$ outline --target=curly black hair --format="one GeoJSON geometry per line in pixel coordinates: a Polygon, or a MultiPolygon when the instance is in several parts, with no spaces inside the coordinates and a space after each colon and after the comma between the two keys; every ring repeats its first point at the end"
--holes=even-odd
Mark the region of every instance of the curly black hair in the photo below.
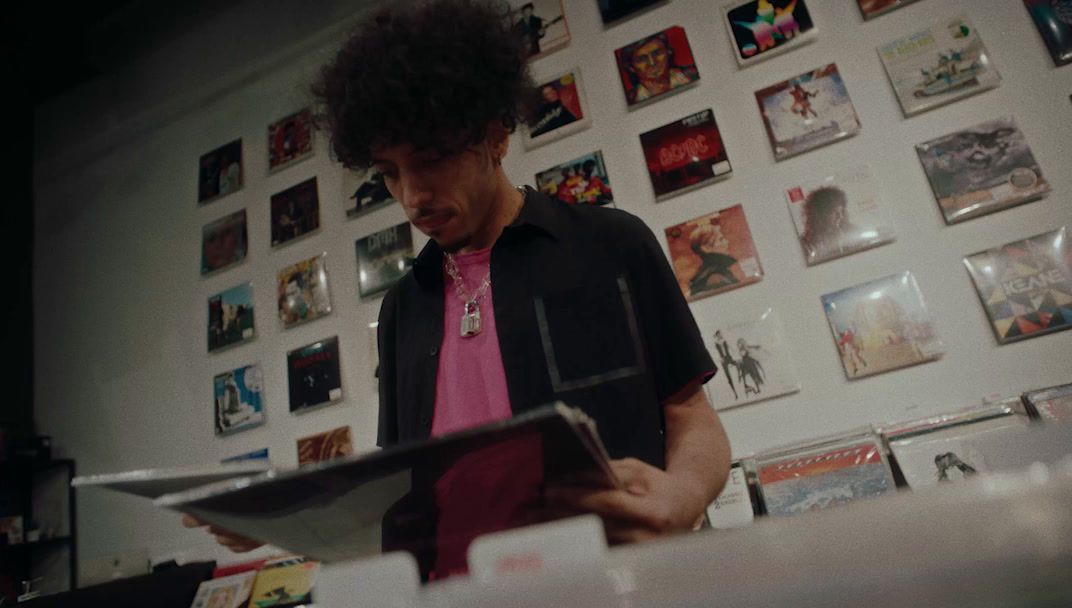
{"type": "Polygon", "coordinates": [[[321,68],[320,76],[310,89],[317,100],[316,125],[329,133],[334,154],[347,168],[362,169],[370,166],[372,148],[407,143],[419,150],[432,150],[448,156],[484,139],[488,124],[497,119],[511,132],[532,113],[535,89],[527,65],[524,43],[511,26],[502,4],[484,0],[430,0],[403,4],[380,10],[356,28],[331,62],[321,68]]]}

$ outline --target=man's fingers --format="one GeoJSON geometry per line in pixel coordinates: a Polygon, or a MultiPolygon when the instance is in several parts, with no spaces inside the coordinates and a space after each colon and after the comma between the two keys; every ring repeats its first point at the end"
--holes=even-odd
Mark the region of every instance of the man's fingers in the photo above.
{"type": "Polygon", "coordinates": [[[595,513],[601,516],[637,522],[646,525],[651,525],[642,503],[638,498],[624,491],[618,490],[589,490],[560,487],[546,489],[544,496],[548,507],[554,509],[561,509],[595,513]]]}
{"type": "Polygon", "coordinates": [[[201,527],[207,525],[206,523],[199,519],[191,515],[187,514],[182,514],[181,521],[184,527],[192,528],[201,527]]]}

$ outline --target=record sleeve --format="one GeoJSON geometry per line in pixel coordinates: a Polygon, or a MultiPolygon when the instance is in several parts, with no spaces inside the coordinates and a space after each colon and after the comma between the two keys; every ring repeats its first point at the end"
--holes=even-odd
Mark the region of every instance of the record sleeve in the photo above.
{"type": "Polygon", "coordinates": [[[316,176],[271,196],[271,246],[276,247],[319,229],[319,203],[316,176]]]}
{"type": "Polygon", "coordinates": [[[718,498],[708,506],[706,511],[709,524],[712,528],[721,529],[735,528],[750,525],[754,519],[754,509],[744,471],[740,462],[734,462],[731,467],[726,483],[718,498]]]}
{"type": "Polygon", "coordinates": [[[348,170],[343,174],[343,195],[347,201],[346,215],[348,219],[353,219],[389,205],[396,202],[386,187],[382,174],[376,171],[359,172],[348,170]]]}
{"type": "Polygon", "coordinates": [[[259,365],[250,365],[220,374],[214,377],[215,433],[219,435],[254,427],[264,423],[265,417],[263,402],[263,377],[259,365]]]}
{"type": "Polygon", "coordinates": [[[1072,246],[1068,241],[1067,228],[1062,228],[968,256],[964,260],[997,339],[1002,344],[1069,329],[1072,325],[1072,246]]]}
{"type": "Polygon", "coordinates": [[[1005,116],[916,145],[916,149],[947,224],[951,224],[1001,210],[1040,198],[1050,191],[1050,185],[1043,175],[1026,140],[1011,116],[1005,116]]]}
{"type": "Polygon", "coordinates": [[[606,25],[610,25],[626,18],[654,8],[667,2],[667,0],[597,0],[603,23],[606,25]]]}
{"type": "Polygon", "coordinates": [[[241,189],[243,182],[242,145],[240,138],[201,156],[199,163],[198,192],[198,204],[204,204],[210,202],[241,189]]]}
{"type": "Polygon", "coordinates": [[[638,107],[681,91],[699,80],[700,76],[684,29],[680,26],[673,26],[614,50],[617,64],[627,103],[630,107],[638,107]]]}
{"type": "Polygon", "coordinates": [[[246,210],[243,209],[202,226],[202,247],[201,274],[204,275],[228,268],[244,260],[247,254],[247,233],[246,210]]]}
{"type": "Polygon", "coordinates": [[[297,450],[299,466],[317,462],[321,462],[351,455],[354,453],[351,436],[351,430],[349,426],[343,426],[331,430],[297,439],[297,450]]]}
{"type": "Polygon", "coordinates": [[[853,136],[860,130],[860,123],[846,87],[834,63],[756,91],[755,95],[775,159],[780,160],[853,136]]]}
{"type": "Polygon", "coordinates": [[[740,205],[736,205],[665,229],[673,268],[680,287],[687,300],[691,301],[757,282],[762,278],[763,273],[743,209],[740,205]]]}
{"type": "Polygon", "coordinates": [[[71,487],[101,487],[120,492],[153,499],[171,493],[180,492],[219,481],[247,477],[267,471],[270,467],[267,461],[244,461],[234,463],[185,466],[126,471],[118,473],[78,476],[71,480],[71,487]]]}
{"type": "Polygon", "coordinates": [[[717,329],[709,338],[713,357],[720,372],[706,384],[711,403],[718,411],[799,391],[801,387],[797,375],[792,355],[788,348],[781,321],[773,309],[767,309],[755,321],[717,329]]]}
{"type": "Polygon", "coordinates": [[[303,412],[313,408],[342,400],[343,394],[341,379],[338,338],[332,337],[287,352],[287,361],[290,412],[303,412]]]}
{"type": "Polygon", "coordinates": [[[896,40],[879,47],[878,51],[906,118],[922,112],[998,86],[1001,79],[983,42],[969,20],[961,16],[896,40]]]}
{"type": "Polygon", "coordinates": [[[823,305],[846,375],[851,379],[867,376],[936,359],[944,353],[944,346],[936,332],[914,276],[908,272],[886,277],[822,296],[823,305]]]}
{"type": "Polygon", "coordinates": [[[723,14],[738,65],[744,67],[790,50],[814,40],[819,32],[809,12],[805,0],[738,0],[723,6],[723,14]]]}
{"type": "Polygon", "coordinates": [[[256,573],[248,608],[296,608],[307,605],[312,605],[313,590],[319,569],[319,563],[301,558],[294,558],[291,562],[273,566],[268,564],[256,573]]]}
{"type": "Polygon", "coordinates": [[[359,239],[355,243],[357,263],[359,295],[363,299],[381,295],[398,281],[411,268],[415,258],[410,224],[405,222],[359,239]]]}
{"type": "Polygon", "coordinates": [[[1056,65],[1061,66],[1072,62],[1072,0],[1024,0],[1024,4],[1031,16],[1056,65]]]}
{"type": "Polygon", "coordinates": [[[269,172],[275,172],[312,156],[313,152],[313,129],[311,109],[305,108],[268,125],[268,146],[269,172]]]}
{"type": "Polygon", "coordinates": [[[686,192],[731,175],[732,169],[712,111],[708,109],[639,135],[648,171],[657,201],[686,192]]]}
{"type": "Polygon", "coordinates": [[[277,305],[279,317],[285,329],[325,316],[332,311],[329,284],[326,267],[326,252],[282,269],[277,273],[277,305]]]}
{"type": "Polygon", "coordinates": [[[870,166],[857,166],[829,175],[824,178],[792,186],[786,190],[787,203],[807,262],[809,266],[892,242],[895,238],[893,228],[883,205],[870,166]]]}
{"type": "Polygon", "coordinates": [[[208,301],[208,351],[212,352],[230,346],[240,344],[255,338],[254,314],[252,294],[252,283],[247,282],[210,297],[208,301]]]}
{"type": "Polygon", "coordinates": [[[536,188],[551,198],[571,205],[576,204],[601,206],[606,205],[613,205],[613,194],[601,151],[596,151],[555,166],[535,175],[536,188]]]}
{"type": "Polygon", "coordinates": [[[252,589],[257,572],[250,571],[228,576],[206,580],[200,583],[190,608],[246,608],[252,589]]]}
{"type": "Polygon", "coordinates": [[[523,142],[527,149],[532,149],[585,129],[592,125],[579,68],[572,68],[539,84],[540,100],[531,120],[522,125],[523,142]]]}
{"type": "Polygon", "coordinates": [[[510,0],[510,18],[515,33],[522,41],[525,55],[529,61],[538,59],[569,44],[571,38],[565,14],[562,0],[510,0]]]}
{"type": "Polygon", "coordinates": [[[1032,409],[1039,419],[1049,422],[1060,422],[1067,423],[1072,421],[1072,383],[1027,392],[1022,395],[1023,402],[1032,409]]]}
{"type": "Polygon", "coordinates": [[[862,14],[865,20],[873,18],[915,2],[917,0],[857,0],[859,6],[862,14]]]}
{"type": "Polygon", "coordinates": [[[222,463],[232,463],[248,461],[262,461],[266,463],[269,462],[269,448],[263,448],[248,452],[225,458],[220,461],[222,463]]]}

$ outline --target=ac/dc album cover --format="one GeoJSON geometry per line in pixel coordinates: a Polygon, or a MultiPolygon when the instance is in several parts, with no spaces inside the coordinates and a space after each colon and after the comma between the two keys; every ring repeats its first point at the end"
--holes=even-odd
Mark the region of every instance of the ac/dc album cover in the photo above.
{"type": "Polygon", "coordinates": [[[351,437],[351,430],[349,426],[343,426],[331,430],[297,439],[298,466],[326,461],[345,456],[354,454],[351,437]]]}
{"type": "Polygon", "coordinates": [[[329,285],[325,262],[327,254],[323,254],[304,260],[280,270],[277,275],[277,296],[279,317],[285,329],[290,327],[325,316],[332,311],[329,285]]]}
{"type": "Polygon", "coordinates": [[[812,265],[892,242],[895,236],[886,212],[881,203],[871,169],[867,166],[858,166],[829,175],[824,178],[793,186],[786,190],[787,203],[794,222],[807,264],[812,265]]]}
{"type": "Polygon", "coordinates": [[[249,600],[255,578],[258,573],[255,569],[228,576],[206,580],[200,583],[190,608],[245,608],[249,600]]]}
{"type": "Polygon", "coordinates": [[[522,41],[527,58],[531,61],[542,57],[569,44],[571,38],[564,12],[563,0],[510,0],[511,13],[510,17],[514,30],[522,41]]]}
{"type": "Polygon", "coordinates": [[[674,271],[680,287],[687,300],[691,301],[757,282],[761,279],[763,273],[742,206],[736,205],[665,229],[674,271]]]}
{"type": "Polygon", "coordinates": [[[319,203],[316,176],[271,196],[271,245],[275,247],[307,234],[319,228],[319,203]]]}
{"type": "Polygon", "coordinates": [[[410,224],[405,222],[358,239],[355,244],[358,272],[359,295],[362,299],[381,294],[397,282],[411,267],[415,258],[410,224]]]}
{"type": "Polygon", "coordinates": [[[1048,422],[1056,422],[1067,423],[1072,420],[1072,383],[1025,392],[1022,396],[1023,402],[1031,407],[1040,420],[1048,422]]]}
{"type": "Polygon", "coordinates": [[[865,20],[870,19],[902,7],[916,1],[917,0],[857,0],[862,14],[865,20]]]}
{"type": "Polygon", "coordinates": [[[269,461],[269,448],[261,448],[251,451],[222,459],[220,463],[229,463],[255,461],[269,461]]]}
{"type": "Polygon", "coordinates": [[[731,176],[732,169],[712,111],[708,109],[639,135],[649,173],[657,201],[697,188],[705,184],[731,176]]]}
{"type": "Polygon", "coordinates": [[[1024,136],[1010,115],[916,145],[916,149],[946,221],[950,224],[997,211],[1040,198],[1050,191],[1050,185],[1043,175],[1024,136]]]}
{"type": "Polygon", "coordinates": [[[203,204],[213,201],[221,197],[239,190],[243,184],[242,145],[240,138],[201,156],[199,164],[198,197],[198,203],[203,204]]]}
{"type": "Polygon", "coordinates": [[[268,130],[268,144],[269,172],[276,171],[312,156],[313,152],[313,128],[311,111],[308,107],[293,114],[287,116],[269,125],[268,130]]]}
{"type": "Polygon", "coordinates": [[[968,256],[964,260],[997,339],[1001,344],[1072,328],[1072,246],[1069,242],[1066,226],[1052,231],[968,256]]]}
{"type": "Polygon", "coordinates": [[[739,0],[723,6],[724,19],[738,64],[743,67],[787,51],[814,40],[818,33],[818,29],[809,12],[805,0],[739,0]]]}
{"type": "Polygon", "coordinates": [[[860,130],[860,122],[847,90],[835,64],[828,65],[754,92],[776,161],[782,160],[801,153],[854,135],[860,130]]]}
{"type": "Polygon", "coordinates": [[[208,301],[208,351],[210,352],[253,339],[255,335],[252,292],[252,284],[247,282],[210,297],[208,301]]]}
{"type": "Polygon", "coordinates": [[[248,608],[298,608],[305,605],[312,605],[312,595],[319,568],[319,562],[302,559],[287,560],[291,562],[272,567],[266,566],[257,573],[248,608]]]}
{"type": "Polygon", "coordinates": [[[347,219],[353,219],[389,205],[395,202],[387,188],[382,174],[371,170],[365,173],[347,170],[344,174],[343,181],[343,194],[347,201],[346,213],[347,219]]]}
{"type": "Polygon", "coordinates": [[[914,276],[908,271],[821,296],[822,302],[846,375],[851,379],[867,376],[936,359],[944,353],[944,346],[936,332],[914,276]]]}
{"type": "Polygon", "coordinates": [[[726,327],[718,327],[709,337],[709,348],[719,370],[718,374],[705,385],[712,404],[718,411],[799,391],[801,387],[780,319],[773,309],[767,309],[756,319],[750,322],[726,327]]]}
{"type": "Polygon", "coordinates": [[[823,509],[865,498],[894,493],[896,489],[892,473],[884,456],[881,442],[878,438],[838,447],[829,447],[817,452],[791,455],[778,459],[758,462],[757,467],[760,491],[768,514],[773,516],[790,515],[823,509]]]}
{"type": "Polygon", "coordinates": [[[610,25],[623,19],[654,7],[661,4],[665,4],[668,0],[597,0],[603,23],[606,25],[610,25]]]}
{"type": "Polygon", "coordinates": [[[522,133],[525,147],[531,149],[588,128],[591,124],[579,68],[573,68],[539,85],[539,105],[530,121],[523,125],[522,133]]]}
{"type": "Polygon", "coordinates": [[[684,28],[673,26],[615,50],[617,65],[628,105],[634,107],[668,95],[698,81],[700,77],[684,28]]]}
{"type": "Polygon", "coordinates": [[[320,405],[340,401],[343,397],[341,379],[338,338],[332,337],[288,352],[287,359],[289,398],[290,411],[293,413],[310,409],[320,405]]]}
{"type": "Polygon", "coordinates": [[[263,377],[258,365],[250,365],[217,375],[214,380],[215,418],[215,430],[217,435],[253,427],[263,423],[265,416],[262,396],[263,392],[263,377]]]}
{"type": "Polygon", "coordinates": [[[230,267],[245,259],[248,245],[247,232],[246,211],[243,209],[202,226],[202,248],[201,275],[207,274],[230,267]]]}
{"type": "Polygon", "coordinates": [[[1072,62],[1072,0],[1024,0],[1024,3],[1047,47],[1055,64],[1059,66],[1072,62]]]}
{"type": "Polygon", "coordinates": [[[931,109],[997,86],[1001,79],[980,36],[966,17],[958,17],[944,23],[893,41],[877,49],[906,117],[931,109]]]}
{"type": "Polygon", "coordinates": [[[553,167],[536,174],[535,181],[537,189],[552,198],[571,205],[578,204],[602,206],[603,205],[613,205],[613,195],[601,151],[597,151],[591,153],[553,167]]]}
{"type": "Polygon", "coordinates": [[[728,529],[746,526],[754,522],[754,509],[744,470],[740,462],[733,462],[725,486],[717,498],[706,508],[706,514],[711,527],[717,529],[728,529]]]}

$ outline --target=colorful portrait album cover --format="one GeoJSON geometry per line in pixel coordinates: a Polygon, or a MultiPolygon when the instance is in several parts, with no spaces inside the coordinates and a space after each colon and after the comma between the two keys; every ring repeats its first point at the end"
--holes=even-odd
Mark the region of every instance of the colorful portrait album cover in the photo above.
{"type": "Polygon", "coordinates": [[[223,577],[206,580],[200,583],[190,608],[245,608],[248,604],[254,583],[258,572],[254,570],[223,577]]]}
{"type": "Polygon", "coordinates": [[[873,18],[917,1],[915,0],[857,0],[861,12],[865,20],[873,18]]]}
{"type": "Polygon", "coordinates": [[[1043,175],[1024,136],[1010,115],[919,144],[916,149],[936,197],[946,222],[950,224],[1008,208],[1023,203],[1038,199],[1050,191],[1050,185],[1043,175]]]}
{"type": "Polygon", "coordinates": [[[708,109],[639,135],[648,171],[657,201],[685,192],[731,175],[732,169],[712,111],[708,109]]]}
{"type": "Polygon", "coordinates": [[[307,108],[285,117],[268,126],[268,146],[269,172],[273,172],[310,157],[313,153],[313,128],[311,110],[307,108]]]}
{"type": "Polygon", "coordinates": [[[243,184],[242,145],[240,138],[201,156],[199,164],[198,193],[198,203],[203,204],[213,201],[221,197],[239,190],[243,184]]]}
{"type": "Polygon", "coordinates": [[[673,26],[615,50],[617,65],[628,105],[634,107],[668,95],[698,81],[700,77],[684,28],[673,26]]]}
{"type": "Polygon", "coordinates": [[[263,376],[258,365],[250,365],[220,374],[214,377],[215,433],[219,435],[257,426],[263,423],[265,419],[263,400],[263,376]]]}
{"type": "Polygon", "coordinates": [[[275,247],[317,230],[319,226],[319,203],[316,177],[313,177],[283,191],[272,195],[270,200],[271,214],[271,245],[275,247]]]}
{"type": "Polygon", "coordinates": [[[792,186],[786,190],[787,203],[808,265],[816,264],[892,242],[895,238],[891,223],[881,202],[871,169],[867,166],[858,166],[835,173],[824,178],[792,186]]]}
{"type": "Polygon", "coordinates": [[[248,606],[250,608],[298,608],[312,605],[313,590],[319,570],[319,563],[302,558],[293,558],[279,564],[263,567],[257,574],[248,606]]]}
{"type": "Polygon", "coordinates": [[[535,181],[537,189],[553,199],[572,205],[576,204],[601,206],[606,205],[613,205],[613,195],[601,151],[596,151],[555,166],[536,174],[535,181]]]}
{"type": "Polygon", "coordinates": [[[202,245],[201,274],[204,275],[228,268],[244,260],[247,254],[248,245],[246,211],[243,209],[202,226],[202,245]]]}
{"type": "Polygon", "coordinates": [[[298,465],[302,466],[307,464],[326,461],[354,454],[351,436],[351,430],[348,425],[328,431],[296,439],[297,445],[298,465]]]}
{"type": "Polygon", "coordinates": [[[845,85],[835,64],[828,65],[756,91],[755,95],[775,158],[781,160],[854,135],[860,130],[860,122],[845,85]]]}
{"type": "Polygon", "coordinates": [[[346,202],[346,218],[351,219],[356,218],[396,202],[386,187],[382,174],[376,171],[360,172],[346,170],[343,177],[343,195],[346,202]]]}
{"type": "Polygon", "coordinates": [[[321,254],[282,269],[277,274],[277,291],[278,313],[284,328],[289,328],[299,324],[325,316],[332,311],[329,285],[325,262],[327,254],[321,254]]]}
{"type": "Polygon", "coordinates": [[[381,294],[391,287],[411,268],[415,258],[410,224],[405,222],[358,239],[355,244],[358,273],[359,294],[362,299],[381,294]]]}
{"type": "Polygon", "coordinates": [[[1068,240],[1067,227],[1062,228],[968,256],[964,260],[999,344],[1030,338],[1072,327],[1072,245],[1068,240]]]}
{"type": "Polygon", "coordinates": [[[598,5],[603,23],[606,25],[610,25],[621,20],[652,8],[658,5],[666,3],[668,0],[598,0],[598,5]]]}
{"type": "Polygon", "coordinates": [[[1061,66],[1072,62],[1072,0],[1024,0],[1024,4],[1031,16],[1056,65],[1061,66]]]}
{"type": "Polygon", "coordinates": [[[220,461],[222,463],[230,463],[256,461],[269,461],[269,448],[261,448],[252,451],[225,458],[220,461]]]}
{"type": "Polygon", "coordinates": [[[208,351],[212,352],[233,345],[242,343],[255,338],[252,291],[252,283],[244,283],[210,297],[208,301],[208,351]]]}
{"type": "Polygon", "coordinates": [[[515,32],[522,41],[526,56],[531,61],[542,57],[569,44],[571,38],[564,12],[563,0],[510,0],[510,18],[515,32]]]}
{"type": "Polygon", "coordinates": [[[540,99],[531,124],[523,125],[523,140],[526,148],[534,148],[590,127],[591,120],[589,116],[579,69],[574,68],[542,83],[538,87],[540,99]]]}
{"type": "Polygon", "coordinates": [[[780,319],[773,309],[767,309],[757,318],[749,322],[726,327],[719,327],[707,336],[709,347],[719,372],[705,386],[711,403],[718,411],[799,391],[801,387],[780,319]]]}
{"type": "Polygon", "coordinates": [[[691,301],[757,282],[761,279],[763,274],[749,228],[741,205],[737,205],[667,228],[665,232],[669,247],[673,269],[681,289],[687,300],[691,301]]]}
{"type": "Polygon", "coordinates": [[[964,17],[959,17],[893,41],[878,49],[887,74],[906,117],[943,105],[997,86],[1001,78],[991,61],[988,51],[970,21],[964,17]]]}
{"type": "Polygon", "coordinates": [[[287,352],[289,406],[291,413],[303,411],[322,405],[339,401],[343,398],[341,378],[338,338],[333,337],[287,352]]]}
{"type": "Polygon", "coordinates": [[[738,64],[743,67],[787,51],[814,40],[818,33],[818,29],[809,12],[805,0],[740,0],[723,6],[724,19],[738,64]]]}
{"type": "Polygon", "coordinates": [[[944,346],[937,334],[914,276],[908,271],[821,296],[822,303],[847,377],[851,379],[863,377],[936,359],[944,353],[944,346]]]}

